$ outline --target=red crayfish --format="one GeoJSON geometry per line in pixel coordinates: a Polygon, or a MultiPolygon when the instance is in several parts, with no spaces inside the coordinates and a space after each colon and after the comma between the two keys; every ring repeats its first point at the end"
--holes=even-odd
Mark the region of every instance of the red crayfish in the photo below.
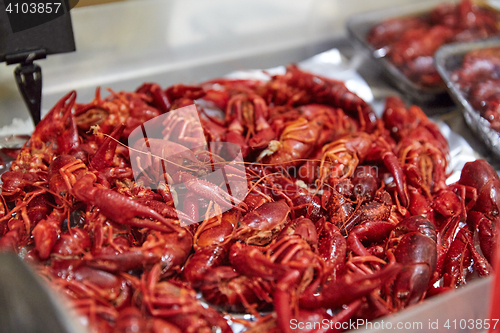
{"type": "MultiPolygon", "coordinates": [[[[77,105],[75,92],[68,93],[41,121],[27,145],[20,152],[9,171],[3,174],[0,201],[0,250],[19,252],[64,297],[91,332],[231,332],[226,312],[252,314],[256,321],[242,323],[251,331],[291,332],[296,321],[328,321],[336,327],[355,318],[371,320],[394,312],[471,280],[471,271],[482,276],[490,273],[497,234],[500,179],[484,159],[466,164],[458,183],[447,185],[448,144],[437,128],[417,106],[408,107],[397,97],[388,97],[383,117],[378,119],[369,105],[339,82],[289,66],[284,74],[270,77],[268,81],[219,79],[192,86],[179,84],[163,89],[158,84],[146,83],[135,92],[112,92],[103,99],[98,88],[94,102],[77,105]],[[174,111],[189,105],[192,112],[185,117],[174,111]],[[473,234],[477,233],[482,254],[476,251],[473,234]],[[159,137],[147,136],[150,127],[158,130],[159,137]],[[217,144],[229,142],[229,150],[217,144]],[[222,178],[209,178],[218,171],[222,178]]],[[[386,34],[411,38],[400,29],[423,29],[420,21],[392,22],[386,34]]],[[[437,42],[448,35],[436,29],[437,42]]],[[[453,13],[447,13],[447,25],[453,24],[453,13]]],[[[381,37],[379,28],[372,33],[380,43],[381,37]]],[[[434,42],[421,52],[434,49],[434,42]]]]}

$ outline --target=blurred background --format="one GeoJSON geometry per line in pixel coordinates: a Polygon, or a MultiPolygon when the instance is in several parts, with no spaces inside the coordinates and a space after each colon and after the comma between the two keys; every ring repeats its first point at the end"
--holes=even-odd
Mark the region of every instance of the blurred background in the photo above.
{"type": "MultiPolygon", "coordinates": [[[[64,94],[73,89],[77,90],[78,96],[77,101],[88,102],[92,100],[97,86],[109,87],[115,90],[133,90],[146,81],[157,82],[164,87],[176,83],[193,83],[221,76],[235,70],[257,68],[267,68],[299,61],[331,48],[338,43],[346,43],[345,22],[352,14],[415,2],[419,0],[356,0],[352,1],[330,0],[145,0],[81,0],[71,12],[77,52],[55,55],[36,62],[42,67],[43,81],[42,115],[46,113],[64,94]]],[[[13,75],[14,66],[0,65],[0,134],[8,134],[11,126],[24,128],[24,132],[30,133],[32,127],[28,112],[21,99],[16,87],[13,75]]]]}
{"type": "Polygon", "coordinates": [[[76,7],[82,7],[86,6],[97,5],[114,2],[123,1],[125,0],[80,0],[76,7]]]}

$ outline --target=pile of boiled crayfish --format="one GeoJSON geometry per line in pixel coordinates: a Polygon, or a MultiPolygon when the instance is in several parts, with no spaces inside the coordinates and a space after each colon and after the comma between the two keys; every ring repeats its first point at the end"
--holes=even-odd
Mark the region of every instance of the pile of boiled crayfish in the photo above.
{"type": "Polygon", "coordinates": [[[343,327],[342,323],[361,318],[371,320],[399,310],[490,273],[498,222],[500,181],[492,167],[482,159],[466,164],[457,183],[447,185],[448,144],[436,125],[416,106],[407,107],[398,97],[388,97],[382,119],[377,118],[369,104],[347,89],[342,82],[307,73],[291,64],[285,74],[270,77],[268,81],[218,79],[191,86],[179,84],[163,89],[157,84],[146,83],[133,92],[113,92],[103,99],[98,88],[95,99],[87,104],[76,103],[76,92],[67,93],[46,115],[7,172],[3,174],[0,207],[0,250],[18,252],[53,288],[63,294],[84,325],[94,332],[231,332],[228,320],[237,321],[231,314],[250,313],[257,320],[243,323],[249,331],[292,332],[291,322],[330,322],[329,326],[302,331],[336,331],[343,327]],[[171,161],[167,150],[175,150],[182,144],[163,139],[164,149],[154,149],[156,156],[178,166],[175,173],[157,179],[136,177],[132,169],[127,137],[145,122],[164,114],[171,130],[186,141],[200,134],[189,118],[168,117],[171,111],[196,103],[205,139],[210,142],[230,142],[240,146],[245,175],[227,173],[229,178],[245,179],[249,192],[240,203],[220,191],[219,185],[198,178],[220,159],[215,152],[188,151],[181,160],[171,161]],[[184,191],[175,192],[164,179],[184,181],[184,191]],[[198,208],[219,213],[204,219],[198,208]],[[220,111],[219,115],[207,112],[208,108],[220,111]],[[480,251],[476,249],[473,238],[479,241],[480,251]],[[200,219],[201,223],[183,223],[200,219]]]}
{"type": "Polygon", "coordinates": [[[434,65],[433,57],[435,52],[444,44],[455,42],[465,42],[482,39],[500,34],[500,12],[488,7],[482,7],[469,0],[462,0],[459,4],[443,3],[437,6],[427,15],[417,15],[410,17],[402,17],[389,19],[373,27],[366,37],[368,42],[377,49],[383,50],[383,54],[409,79],[421,87],[430,87],[443,86],[444,84],[434,65]]]}
{"type": "Polygon", "coordinates": [[[492,129],[500,133],[500,47],[493,47],[473,50],[465,54],[461,67],[452,73],[451,80],[457,84],[462,92],[475,110],[479,111],[481,115],[489,121],[492,129]]]}

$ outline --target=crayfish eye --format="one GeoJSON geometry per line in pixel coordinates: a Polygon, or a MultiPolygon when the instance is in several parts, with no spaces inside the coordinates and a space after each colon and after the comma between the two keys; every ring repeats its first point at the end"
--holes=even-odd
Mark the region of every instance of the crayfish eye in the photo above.
{"type": "Polygon", "coordinates": [[[189,164],[189,160],[185,158],[184,160],[183,158],[182,165],[186,165],[189,164]]]}

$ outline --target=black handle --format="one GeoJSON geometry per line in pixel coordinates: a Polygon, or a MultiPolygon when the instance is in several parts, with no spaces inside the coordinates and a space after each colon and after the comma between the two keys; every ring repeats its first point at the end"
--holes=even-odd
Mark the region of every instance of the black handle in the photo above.
{"type": "Polygon", "coordinates": [[[33,63],[21,63],[14,71],[18,88],[30,112],[35,125],[35,126],[41,121],[41,104],[42,82],[42,78],[41,67],[33,63]]]}

